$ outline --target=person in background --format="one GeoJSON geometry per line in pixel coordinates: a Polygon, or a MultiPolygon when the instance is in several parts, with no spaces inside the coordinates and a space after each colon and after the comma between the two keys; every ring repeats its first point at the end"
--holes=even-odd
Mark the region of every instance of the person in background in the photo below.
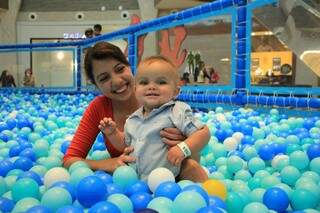
{"type": "MultiPolygon", "coordinates": [[[[135,92],[138,102],[142,106],[136,111],[130,115],[125,124],[124,133],[117,128],[115,122],[110,118],[105,118],[100,121],[99,127],[104,134],[110,141],[116,149],[123,151],[126,147],[131,146],[134,148],[133,155],[137,162],[133,166],[141,179],[146,181],[150,173],[155,169],[160,167],[164,167],[170,170],[177,177],[180,172],[180,167],[183,160],[199,152],[208,142],[210,138],[210,133],[208,128],[192,115],[192,111],[190,106],[183,102],[175,101],[176,96],[179,94],[178,77],[178,72],[175,65],[169,59],[159,55],[149,57],[145,59],[139,64],[137,74],[135,77],[135,92]],[[171,147],[161,141],[160,130],[167,127],[174,127],[179,129],[183,134],[188,136],[188,138],[171,147]]],[[[191,181],[199,182],[196,178],[191,181]]]]}
{"type": "Polygon", "coordinates": [[[93,36],[93,29],[91,28],[89,28],[85,30],[85,37],[88,38],[92,38],[93,36]]]}
{"type": "MultiPolygon", "coordinates": [[[[130,146],[121,151],[115,148],[105,136],[104,136],[106,147],[111,157],[106,159],[96,160],[91,160],[86,158],[100,131],[99,126],[101,120],[106,117],[110,118],[116,123],[119,130],[123,132],[125,122],[129,115],[138,109],[139,105],[136,97],[134,93],[134,82],[129,63],[120,48],[108,42],[98,42],[92,47],[88,48],[84,60],[86,77],[101,91],[102,95],[95,97],[88,106],[83,115],[69,147],[63,159],[63,165],[68,168],[75,162],[79,161],[83,161],[87,163],[92,170],[101,170],[112,173],[118,167],[129,163],[133,163],[134,159],[130,154],[133,150],[130,146]]],[[[193,178],[206,179],[207,175],[203,168],[197,161],[188,158],[183,161],[180,176],[186,179],[193,178]]],[[[167,128],[160,131],[163,142],[169,146],[173,146],[186,139],[177,128],[167,128]]]]}
{"type": "Polygon", "coordinates": [[[23,80],[23,85],[27,87],[34,87],[35,85],[35,78],[34,78],[32,70],[29,68],[25,70],[25,72],[23,80]]]}
{"type": "Polygon", "coordinates": [[[209,71],[210,79],[209,83],[214,83],[212,84],[218,83],[219,78],[220,79],[219,75],[216,70],[212,67],[209,67],[208,69],[209,71]]]}
{"type": "Polygon", "coordinates": [[[3,70],[0,77],[0,80],[2,87],[16,87],[15,81],[14,77],[10,74],[9,74],[7,70],[3,70]]]}
{"type": "Polygon", "coordinates": [[[93,30],[94,28],[94,36],[100,36],[102,31],[102,25],[98,24],[95,24],[93,30]]]}

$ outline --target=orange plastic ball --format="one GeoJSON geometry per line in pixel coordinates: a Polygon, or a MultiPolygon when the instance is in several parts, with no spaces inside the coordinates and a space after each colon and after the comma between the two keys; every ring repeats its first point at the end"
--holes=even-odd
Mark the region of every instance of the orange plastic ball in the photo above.
{"type": "Polygon", "coordinates": [[[203,187],[209,195],[216,196],[222,199],[222,200],[226,200],[227,194],[227,189],[223,182],[217,180],[211,179],[204,182],[202,183],[203,187]]]}

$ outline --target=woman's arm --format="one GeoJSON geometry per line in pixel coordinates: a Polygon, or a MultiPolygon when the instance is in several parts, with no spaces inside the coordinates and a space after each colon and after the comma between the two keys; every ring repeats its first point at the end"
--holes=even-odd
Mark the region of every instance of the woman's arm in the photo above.
{"type": "Polygon", "coordinates": [[[91,169],[94,170],[102,170],[110,173],[114,172],[114,170],[120,166],[125,165],[126,165],[135,161],[134,157],[128,155],[133,151],[133,147],[128,147],[124,149],[124,153],[118,157],[105,159],[101,160],[90,160],[77,157],[72,157],[68,159],[64,162],[64,167],[68,168],[75,162],[79,161],[83,161],[88,164],[91,169]]]}

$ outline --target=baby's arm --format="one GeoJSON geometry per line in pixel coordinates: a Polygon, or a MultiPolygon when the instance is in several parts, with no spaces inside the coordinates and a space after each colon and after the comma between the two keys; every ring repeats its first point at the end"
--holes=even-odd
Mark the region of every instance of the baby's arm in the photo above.
{"type": "Polygon", "coordinates": [[[99,128],[109,140],[114,147],[118,150],[120,151],[124,151],[124,150],[127,146],[125,143],[124,137],[124,133],[119,130],[116,126],[116,123],[110,118],[105,117],[100,121],[99,128]]]}
{"type": "Polygon", "coordinates": [[[168,152],[168,159],[172,164],[176,166],[180,165],[183,160],[187,157],[188,157],[187,152],[191,151],[190,155],[197,153],[206,145],[210,139],[210,132],[207,126],[204,126],[204,127],[196,131],[190,135],[190,136],[180,143],[170,148],[168,152]],[[189,150],[184,150],[186,151],[184,153],[183,150],[186,145],[189,150]]]}

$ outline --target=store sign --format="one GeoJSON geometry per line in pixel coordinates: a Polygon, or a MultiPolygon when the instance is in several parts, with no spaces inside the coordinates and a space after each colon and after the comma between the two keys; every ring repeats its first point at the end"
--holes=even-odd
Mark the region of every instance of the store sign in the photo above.
{"type": "Polygon", "coordinates": [[[85,38],[85,35],[82,33],[76,32],[78,33],[63,33],[63,38],[66,39],[76,39],[85,38]]]}

